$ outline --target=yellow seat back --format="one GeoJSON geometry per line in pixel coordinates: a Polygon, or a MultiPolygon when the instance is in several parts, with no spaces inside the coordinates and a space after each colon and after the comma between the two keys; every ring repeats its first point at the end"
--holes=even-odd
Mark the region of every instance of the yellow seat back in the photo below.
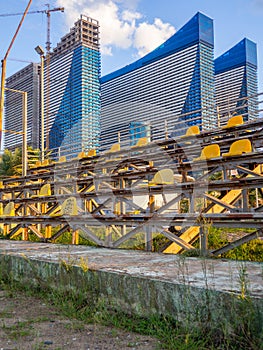
{"type": "Polygon", "coordinates": [[[0,216],[4,215],[3,214],[3,204],[4,203],[0,202],[0,216]]]}
{"type": "Polygon", "coordinates": [[[3,216],[15,216],[15,212],[14,203],[12,202],[10,202],[4,207],[3,212],[3,216]]]}
{"type": "Polygon", "coordinates": [[[218,144],[210,144],[212,145],[205,146],[202,150],[200,157],[194,159],[194,161],[200,160],[204,160],[209,159],[220,157],[220,148],[218,144]]]}
{"type": "Polygon", "coordinates": [[[51,194],[51,188],[50,184],[46,184],[42,186],[39,193],[39,196],[50,196],[51,194]]]}
{"type": "Polygon", "coordinates": [[[252,147],[251,143],[249,139],[241,139],[243,140],[238,140],[232,143],[231,145],[228,153],[224,153],[222,156],[226,157],[229,156],[241,155],[244,153],[248,153],[252,152],[252,147]]]}
{"type": "Polygon", "coordinates": [[[143,138],[139,138],[136,144],[131,147],[139,147],[146,146],[148,143],[148,137],[141,137],[143,138]]]}
{"type": "Polygon", "coordinates": [[[174,174],[172,170],[168,168],[167,169],[163,169],[157,172],[154,176],[150,184],[174,184],[174,174]]]}
{"type": "Polygon", "coordinates": [[[229,119],[226,126],[223,127],[223,129],[226,128],[234,127],[235,126],[242,125],[244,123],[243,118],[243,116],[241,115],[236,115],[238,116],[234,116],[229,119]]]}
{"type": "Polygon", "coordinates": [[[61,215],[78,215],[78,211],[76,198],[74,197],[69,197],[62,203],[61,208],[61,215]]]}
{"type": "Polygon", "coordinates": [[[120,144],[118,143],[114,144],[113,144],[110,149],[111,150],[107,151],[107,153],[111,153],[120,151],[120,144]]]}
{"type": "Polygon", "coordinates": [[[66,162],[66,156],[63,156],[59,157],[59,158],[58,162],[61,163],[62,162],[66,162]]]}
{"type": "Polygon", "coordinates": [[[78,155],[78,159],[84,158],[86,154],[85,153],[84,151],[80,152],[78,155]]]}
{"type": "Polygon", "coordinates": [[[194,126],[190,126],[187,130],[185,135],[183,136],[190,136],[200,134],[200,130],[198,125],[192,125],[194,126]]]}
{"type": "Polygon", "coordinates": [[[136,146],[143,146],[148,144],[148,138],[147,137],[144,137],[140,138],[137,142],[136,146]]]}
{"type": "Polygon", "coordinates": [[[48,159],[44,159],[43,162],[39,161],[36,162],[36,166],[38,167],[42,166],[46,166],[49,165],[49,160],[48,159]]]}
{"type": "Polygon", "coordinates": [[[87,156],[90,157],[92,157],[96,156],[96,149],[90,149],[88,152],[87,156]]]}

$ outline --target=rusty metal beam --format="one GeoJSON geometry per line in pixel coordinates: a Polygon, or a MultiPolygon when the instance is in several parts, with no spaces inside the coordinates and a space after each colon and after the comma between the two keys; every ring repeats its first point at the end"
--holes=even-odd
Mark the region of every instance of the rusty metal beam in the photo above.
{"type": "Polygon", "coordinates": [[[228,244],[223,247],[216,250],[211,251],[211,254],[218,256],[223,254],[243,244],[251,241],[252,240],[257,239],[261,237],[263,237],[263,232],[262,230],[258,230],[241,238],[228,244]]]}

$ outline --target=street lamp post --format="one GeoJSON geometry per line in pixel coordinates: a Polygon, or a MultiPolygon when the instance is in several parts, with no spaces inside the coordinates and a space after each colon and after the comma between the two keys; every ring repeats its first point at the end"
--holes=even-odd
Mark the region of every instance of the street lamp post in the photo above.
{"type": "Polygon", "coordinates": [[[40,144],[41,152],[41,160],[43,163],[44,159],[44,60],[45,56],[44,55],[44,51],[42,47],[41,46],[37,46],[35,49],[35,50],[40,56],[41,61],[40,74],[40,97],[41,123],[41,140],[40,144]]]}
{"type": "Polygon", "coordinates": [[[27,92],[19,90],[9,88],[5,88],[5,90],[12,91],[10,92],[20,93],[22,94],[23,102],[23,115],[22,119],[23,127],[22,133],[23,137],[22,146],[22,175],[24,178],[27,174],[28,157],[27,156],[27,92]]]}

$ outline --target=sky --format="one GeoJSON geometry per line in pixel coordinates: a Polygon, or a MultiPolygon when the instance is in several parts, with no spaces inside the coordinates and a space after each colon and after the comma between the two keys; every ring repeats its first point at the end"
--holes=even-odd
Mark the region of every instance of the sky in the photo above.
{"type": "MultiPolygon", "coordinates": [[[[53,48],[59,42],[61,37],[67,33],[82,13],[100,21],[100,32],[102,76],[122,67],[136,60],[154,49],[171,36],[199,11],[206,15],[214,20],[215,58],[219,56],[246,37],[257,44],[258,60],[259,92],[263,92],[263,0],[160,0],[49,0],[50,8],[65,7],[64,13],[58,12],[51,12],[51,42],[53,48]]],[[[7,77],[31,62],[37,62],[39,57],[33,49],[38,45],[45,46],[47,36],[46,15],[42,13],[27,15],[16,40],[11,50],[7,64],[7,77]]],[[[13,36],[20,20],[21,16],[0,16],[0,60],[4,57],[13,36]]],[[[23,12],[29,0],[0,0],[0,14],[11,14],[23,12]]],[[[48,0],[33,0],[29,11],[45,10],[48,0]]]]}

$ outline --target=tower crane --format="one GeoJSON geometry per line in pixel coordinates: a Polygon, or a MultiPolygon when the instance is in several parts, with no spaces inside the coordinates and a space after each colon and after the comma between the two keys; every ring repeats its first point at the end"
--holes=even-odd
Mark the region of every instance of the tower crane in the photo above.
{"type": "MultiPolygon", "coordinates": [[[[50,10],[50,6],[51,5],[47,4],[47,9],[43,10],[28,11],[27,14],[34,14],[43,13],[47,15],[47,34],[46,49],[47,53],[50,53],[51,46],[50,37],[50,18],[51,12],[55,12],[57,11],[64,12],[64,7],[60,7],[52,8],[50,10]]],[[[8,13],[4,14],[0,14],[0,17],[16,16],[23,15],[23,13],[8,13]]]]}
{"type": "MultiPolygon", "coordinates": [[[[46,70],[47,80],[47,87],[46,114],[47,126],[48,128],[49,110],[49,105],[50,83],[50,66],[49,68],[50,62],[50,52],[51,48],[50,35],[50,20],[51,12],[55,12],[57,11],[64,12],[64,7],[58,7],[50,9],[50,5],[46,3],[47,9],[43,10],[27,11],[32,1],[30,0],[26,10],[24,13],[12,13],[0,14],[0,17],[16,16],[23,15],[23,19],[25,16],[25,14],[34,14],[43,13],[47,15],[47,30],[46,53],[46,64],[47,72],[46,70]]],[[[3,60],[2,63],[2,68],[1,91],[1,95],[0,118],[0,143],[1,145],[2,131],[2,120],[4,101],[4,89],[5,73],[5,69],[3,69],[3,60]]],[[[48,131],[47,133],[46,147],[49,148],[48,131]]],[[[4,60],[6,62],[7,55],[4,60]]]]}

